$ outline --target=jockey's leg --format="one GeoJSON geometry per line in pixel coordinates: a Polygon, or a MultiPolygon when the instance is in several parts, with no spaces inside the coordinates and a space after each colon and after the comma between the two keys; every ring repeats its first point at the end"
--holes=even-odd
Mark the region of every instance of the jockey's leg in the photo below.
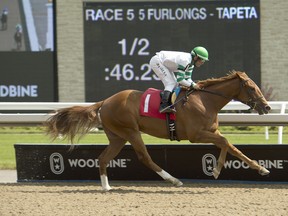
{"type": "Polygon", "coordinates": [[[173,72],[170,71],[163,65],[158,57],[159,56],[153,56],[150,61],[150,65],[153,70],[160,79],[162,82],[165,88],[162,96],[160,105],[159,110],[160,113],[167,113],[176,112],[175,108],[173,107],[169,107],[171,104],[171,98],[173,89],[177,86],[177,83],[176,78],[173,72]]]}
{"type": "Polygon", "coordinates": [[[161,104],[160,102],[159,112],[162,113],[169,113],[176,112],[175,108],[174,107],[170,107],[171,103],[171,100],[172,92],[166,90],[165,89],[161,98],[161,104]]]}

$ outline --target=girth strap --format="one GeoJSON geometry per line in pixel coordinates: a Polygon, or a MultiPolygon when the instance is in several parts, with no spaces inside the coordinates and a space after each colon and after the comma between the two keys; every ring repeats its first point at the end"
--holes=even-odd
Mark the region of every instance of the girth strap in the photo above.
{"type": "Polygon", "coordinates": [[[175,141],[174,140],[180,141],[177,136],[176,131],[176,126],[175,121],[170,118],[170,113],[166,113],[166,121],[169,137],[171,141],[175,141]]]}

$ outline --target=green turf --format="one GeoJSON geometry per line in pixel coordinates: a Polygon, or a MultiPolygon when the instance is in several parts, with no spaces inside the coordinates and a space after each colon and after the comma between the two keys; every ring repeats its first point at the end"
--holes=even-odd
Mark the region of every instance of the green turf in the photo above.
{"type": "MultiPolygon", "coordinates": [[[[0,169],[15,169],[16,166],[14,144],[18,143],[53,144],[67,144],[67,141],[58,139],[53,142],[52,143],[49,137],[44,134],[43,128],[39,127],[0,127],[0,169]]],[[[236,144],[278,144],[278,128],[276,127],[270,128],[269,140],[265,140],[265,132],[264,127],[222,127],[221,130],[223,134],[231,143],[236,144]]],[[[81,144],[104,144],[109,143],[103,131],[97,132],[91,133],[81,139],[78,143],[81,144]]],[[[188,140],[179,142],[156,138],[145,134],[143,134],[143,139],[146,144],[189,144],[188,140]]],[[[288,133],[287,128],[284,127],[283,142],[284,144],[288,144],[288,133]]]]}

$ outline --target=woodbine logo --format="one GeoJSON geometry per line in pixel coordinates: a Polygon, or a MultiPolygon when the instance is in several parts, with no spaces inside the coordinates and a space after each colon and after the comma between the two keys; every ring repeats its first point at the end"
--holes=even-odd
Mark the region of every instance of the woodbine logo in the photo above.
{"type": "MultiPolygon", "coordinates": [[[[78,168],[76,167],[83,168],[87,168],[85,167],[92,168],[99,168],[99,160],[97,159],[83,159],[79,158],[81,159],[68,159],[68,160],[70,167],[73,167],[78,168]]],[[[130,159],[114,159],[109,162],[107,167],[114,168],[127,168],[127,162],[129,162],[132,160],[130,159]]]]}
{"type": "Polygon", "coordinates": [[[0,97],[14,97],[12,98],[19,97],[38,97],[38,85],[0,85],[0,97]]]}
{"type": "Polygon", "coordinates": [[[50,168],[53,173],[58,175],[64,172],[64,162],[63,157],[60,153],[54,152],[56,153],[51,154],[49,160],[50,158],[50,168]]]}
{"type": "MultiPolygon", "coordinates": [[[[69,166],[70,164],[70,168],[99,168],[99,160],[97,159],[90,159],[77,158],[73,159],[67,159],[69,166]]],[[[53,173],[58,175],[63,173],[64,171],[64,161],[63,157],[60,153],[56,152],[50,155],[50,168],[53,173]]],[[[108,167],[113,168],[127,168],[128,161],[129,162],[131,162],[131,159],[114,159],[116,160],[112,160],[108,163],[108,167]]]]}
{"type": "MultiPolygon", "coordinates": [[[[213,154],[207,153],[209,154],[205,154],[202,158],[202,169],[204,173],[208,176],[213,176],[213,169],[216,165],[217,164],[217,160],[215,156],[213,154]]],[[[288,160],[255,160],[258,164],[266,168],[267,169],[284,169],[284,163],[288,163],[288,160]]],[[[227,169],[249,169],[249,166],[245,163],[243,161],[237,160],[227,160],[224,165],[224,168],[227,169]]]]}
{"type": "Polygon", "coordinates": [[[215,156],[209,153],[210,154],[205,154],[202,158],[202,168],[204,173],[208,176],[213,176],[213,169],[216,165],[217,161],[215,156]]]}

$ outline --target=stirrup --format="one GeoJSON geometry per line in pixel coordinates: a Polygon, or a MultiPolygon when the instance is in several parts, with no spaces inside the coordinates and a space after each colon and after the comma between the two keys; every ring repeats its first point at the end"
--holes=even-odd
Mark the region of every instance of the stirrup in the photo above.
{"type": "Polygon", "coordinates": [[[162,113],[176,113],[176,111],[175,107],[171,106],[173,107],[168,106],[162,109],[161,108],[160,106],[159,112],[162,113]]]}

